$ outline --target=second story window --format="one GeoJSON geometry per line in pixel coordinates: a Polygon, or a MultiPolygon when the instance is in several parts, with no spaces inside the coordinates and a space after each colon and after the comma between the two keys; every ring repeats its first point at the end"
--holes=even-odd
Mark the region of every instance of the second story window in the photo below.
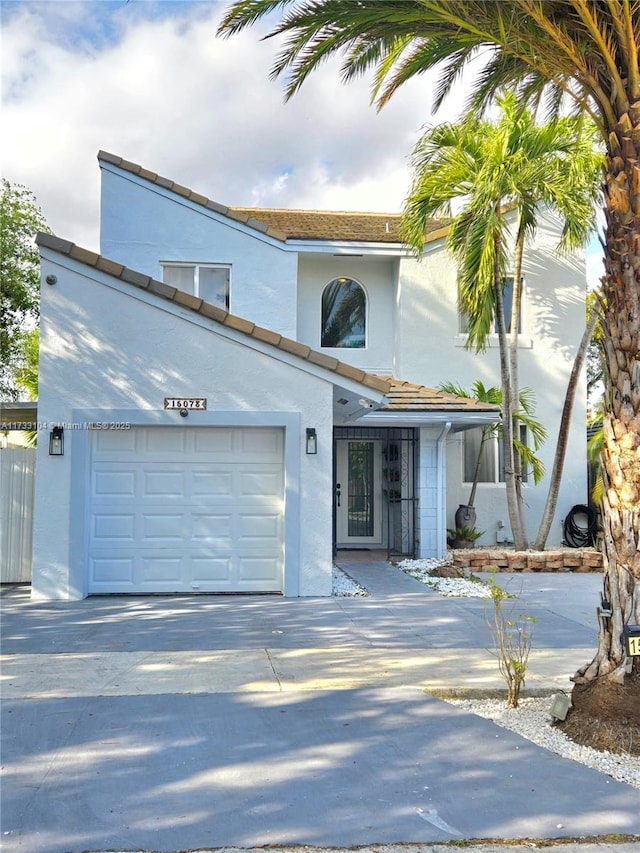
{"type": "MultiPolygon", "coordinates": [[[[482,452],[479,456],[480,449],[482,442],[482,429],[476,428],[464,432],[464,483],[472,483],[476,477],[478,483],[505,483],[504,460],[504,452],[502,438],[494,434],[487,439],[482,446],[482,452]]],[[[519,439],[524,446],[529,447],[529,439],[526,425],[519,423],[519,439]]],[[[521,473],[522,483],[528,483],[530,471],[524,465],[521,473]]]]}
{"type": "Polygon", "coordinates": [[[366,344],[366,295],[361,285],[349,278],[338,278],[330,282],[325,288],[322,295],[321,347],[350,348],[364,348],[366,344]]]}
{"type": "Polygon", "coordinates": [[[173,263],[163,263],[163,281],[180,290],[194,295],[215,306],[225,310],[229,310],[230,273],[231,269],[230,265],[173,263]]]}
{"type": "MultiPolygon", "coordinates": [[[[511,333],[511,316],[514,291],[514,276],[508,276],[504,278],[503,293],[503,301],[505,321],[507,334],[511,333]]],[[[520,305],[520,310],[518,320],[518,333],[520,334],[522,330],[522,305],[520,305]]],[[[496,334],[499,332],[497,318],[494,322],[494,330],[496,334]]]]}
{"type": "MultiPolygon", "coordinates": [[[[510,334],[511,322],[511,313],[513,300],[514,280],[514,276],[505,276],[503,286],[503,300],[505,320],[507,334],[510,334]]],[[[468,319],[468,315],[460,309],[459,312],[459,332],[463,334],[467,332],[468,319]]],[[[518,333],[522,334],[522,302],[520,308],[518,324],[518,333]]],[[[498,327],[497,318],[494,317],[491,330],[491,333],[498,334],[498,327]]]]}

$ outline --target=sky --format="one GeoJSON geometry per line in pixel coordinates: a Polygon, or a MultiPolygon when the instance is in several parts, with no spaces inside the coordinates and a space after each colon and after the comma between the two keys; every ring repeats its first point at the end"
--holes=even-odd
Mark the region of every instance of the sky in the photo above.
{"type": "Polygon", "coordinates": [[[318,69],[289,102],[284,101],[285,79],[270,79],[270,69],[279,47],[275,39],[262,40],[268,21],[227,39],[215,36],[227,0],[0,0],[0,39],[2,80],[0,169],[4,178],[30,188],[55,234],[94,251],[99,249],[99,171],[96,156],[100,149],[133,161],[226,205],[393,212],[400,211],[411,183],[410,154],[421,132],[430,124],[460,117],[466,93],[463,79],[437,114],[432,111],[434,75],[424,75],[405,84],[380,113],[371,103],[371,76],[344,85],[337,60],[318,69]]]}
{"type": "Polygon", "coordinates": [[[286,104],[283,95],[285,80],[271,80],[269,72],[278,48],[274,39],[262,41],[266,23],[227,39],[215,36],[227,0],[89,0],[21,0],[0,3],[2,66],[2,175],[9,181],[26,185],[35,195],[54,233],[92,250],[98,250],[99,172],[96,156],[100,149],[119,155],[227,205],[399,212],[410,186],[410,152],[426,124],[458,117],[462,99],[454,97],[436,117],[431,112],[433,81],[425,78],[409,82],[380,113],[370,102],[371,76],[346,85],[341,82],[338,61],[323,67],[286,104]]]}

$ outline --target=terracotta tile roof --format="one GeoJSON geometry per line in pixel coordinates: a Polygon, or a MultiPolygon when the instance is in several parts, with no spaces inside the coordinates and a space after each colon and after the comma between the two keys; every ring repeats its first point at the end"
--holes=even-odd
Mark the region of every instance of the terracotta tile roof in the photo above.
{"type": "MultiPolygon", "coordinates": [[[[401,217],[399,213],[389,213],[305,210],[238,207],[228,207],[211,200],[185,187],[144,168],[137,164],[101,150],[98,154],[98,161],[109,163],[169,190],[212,211],[245,224],[249,227],[283,242],[290,240],[308,240],[349,242],[402,243],[399,233],[401,217]]],[[[448,224],[447,219],[432,219],[427,227],[426,242],[445,236],[448,224]]]]}
{"type": "Polygon", "coordinates": [[[380,411],[423,411],[480,412],[499,412],[499,407],[497,406],[443,392],[443,391],[395,379],[389,379],[390,389],[385,395],[387,403],[380,411]]]}
{"type": "MultiPolygon", "coordinates": [[[[287,239],[357,242],[398,243],[402,242],[399,232],[401,218],[400,214],[391,213],[276,209],[234,207],[234,211],[240,212],[262,222],[269,227],[286,234],[287,239]]],[[[446,226],[445,220],[432,220],[427,231],[432,233],[446,226]]]]}
{"type": "Polygon", "coordinates": [[[187,308],[213,321],[298,357],[385,395],[388,401],[381,411],[468,412],[498,412],[498,407],[395,379],[383,377],[369,373],[340,361],[329,355],[312,349],[305,344],[285,337],[205,302],[201,299],[152,278],[50,234],[38,233],[36,241],[38,245],[52,250],[93,268],[187,308]]]}

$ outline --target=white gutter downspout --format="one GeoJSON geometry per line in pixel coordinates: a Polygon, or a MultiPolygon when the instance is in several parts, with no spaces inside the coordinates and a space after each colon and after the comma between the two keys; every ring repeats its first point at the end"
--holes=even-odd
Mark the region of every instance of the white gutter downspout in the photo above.
{"type": "Polygon", "coordinates": [[[445,557],[447,547],[446,526],[446,440],[452,426],[451,422],[446,422],[437,440],[437,483],[436,487],[437,491],[436,503],[437,509],[437,529],[436,533],[437,553],[438,557],[445,557]]]}

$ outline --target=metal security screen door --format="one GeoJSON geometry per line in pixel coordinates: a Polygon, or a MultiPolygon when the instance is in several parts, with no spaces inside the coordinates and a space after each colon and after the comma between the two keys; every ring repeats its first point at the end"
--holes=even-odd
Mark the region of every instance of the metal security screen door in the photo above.
{"type": "Polygon", "coordinates": [[[335,547],[340,548],[386,548],[389,555],[413,555],[415,551],[416,507],[415,487],[416,441],[415,431],[410,428],[355,428],[337,427],[334,432],[335,442],[335,547]]]}

